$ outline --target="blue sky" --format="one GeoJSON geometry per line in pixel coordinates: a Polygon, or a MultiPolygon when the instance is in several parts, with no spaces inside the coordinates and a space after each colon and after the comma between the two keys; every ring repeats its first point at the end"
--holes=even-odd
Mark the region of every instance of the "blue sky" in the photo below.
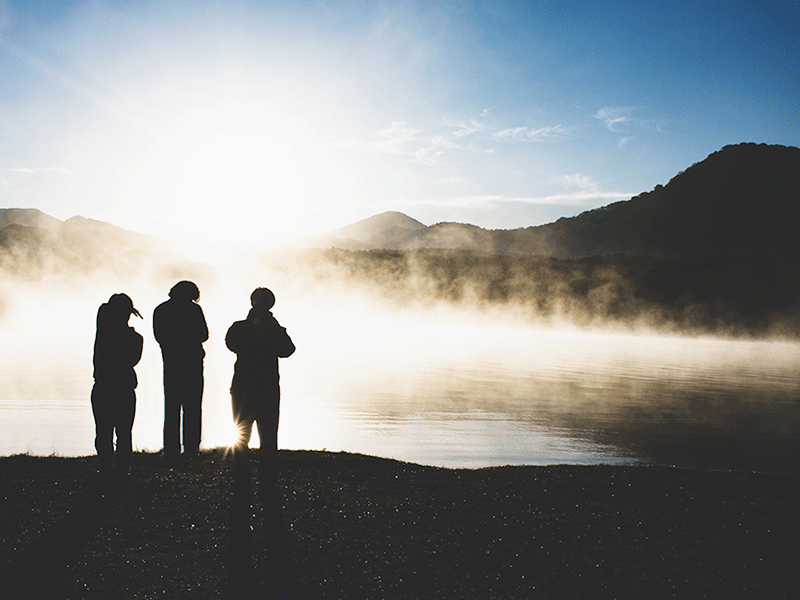
{"type": "Polygon", "coordinates": [[[648,191],[727,144],[750,142],[800,145],[800,2],[547,2],[261,2],[30,2],[0,0],[0,207],[34,207],[62,219],[81,214],[163,238],[183,238],[263,245],[287,236],[330,230],[387,210],[399,210],[427,224],[443,221],[469,222],[487,228],[512,228],[545,223],[648,191]]]}

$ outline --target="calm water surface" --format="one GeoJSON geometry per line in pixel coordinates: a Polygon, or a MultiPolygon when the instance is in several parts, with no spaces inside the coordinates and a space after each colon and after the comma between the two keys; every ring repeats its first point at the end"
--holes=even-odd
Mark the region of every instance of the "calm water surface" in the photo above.
{"type": "MultiPolygon", "coordinates": [[[[793,343],[692,339],[536,330],[532,328],[397,318],[354,325],[305,320],[289,328],[299,351],[281,363],[283,397],[280,436],[281,448],[344,450],[439,466],[472,467],[512,464],[658,463],[707,468],[800,473],[800,345],[793,343]]],[[[93,454],[93,421],[88,397],[91,389],[91,335],[0,350],[0,456],[23,452],[72,456],[93,454]]],[[[229,444],[233,436],[228,394],[233,358],[213,329],[207,348],[203,444],[210,447],[229,444]]],[[[141,450],[160,450],[162,420],[160,355],[145,322],[134,323],[145,336],[145,354],[137,370],[140,380],[134,443],[141,450]]]]}

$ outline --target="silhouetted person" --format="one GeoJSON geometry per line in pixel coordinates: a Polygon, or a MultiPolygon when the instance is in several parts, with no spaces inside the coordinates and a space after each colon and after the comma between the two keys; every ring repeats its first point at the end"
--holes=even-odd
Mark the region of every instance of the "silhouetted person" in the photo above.
{"type": "Polygon", "coordinates": [[[181,450],[181,415],[182,411],[183,452],[187,454],[196,454],[200,446],[202,414],[201,409],[204,385],[203,366],[205,354],[203,344],[208,338],[208,328],[202,309],[197,302],[200,295],[198,287],[191,281],[179,281],[169,292],[170,299],[156,307],[153,316],[154,335],[161,347],[163,360],[164,412],[164,455],[169,456],[178,456],[181,450]]]}
{"type": "Polygon", "coordinates": [[[95,381],[91,394],[91,400],[96,429],[95,445],[99,459],[101,476],[107,480],[113,476],[115,461],[118,475],[123,478],[128,474],[132,456],[132,429],[135,415],[137,378],[134,368],[141,359],[144,338],[127,324],[131,314],[142,317],[133,306],[131,298],[125,294],[113,294],[107,303],[100,306],[97,316],[97,326],[93,360],[95,381]],[[116,431],[116,457],[113,440],[116,431]]]}
{"type": "Polygon", "coordinates": [[[238,434],[234,456],[244,457],[252,432],[253,422],[257,425],[261,446],[261,465],[274,462],[277,455],[277,443],[280,397],[278,359],[291,356],[296,349],[286,330],[278,322],[270,311],[276,300],[270,289],[258,288],[251,295],[251,309],[246,320],[234,322],[226,334],[226,346],[237,355],[231,389],[233,415],[238,434]]]}

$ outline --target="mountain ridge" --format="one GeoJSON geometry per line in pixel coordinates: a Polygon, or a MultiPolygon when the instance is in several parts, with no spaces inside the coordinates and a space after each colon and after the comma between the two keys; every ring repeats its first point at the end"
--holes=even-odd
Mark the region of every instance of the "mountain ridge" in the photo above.
{"type": "Polygon", "coordinates": [[[358,222],[359,237],[343,235],[353,231],[347,227],[304,240],[304,247],[334,247],[353,250],[378,249],[388,250],[445,249],[544,255],[559,258],[581,258],[600,255],[625,254],[665,259],[720,255],[800,256],[800,246],[797,242],[800,222],[800,148],[786,146],[745,143],[726,146],[675,175],[668,183],[625,200],[542,225],[511,229],[486,229],[470,224],[446,222],[411,228],[385,227],[390,215],[411,219],[402,213],[384,213],[358,222]]]}
{"type": "MultiPolygon", "coordinates": [[[[467,223],[441,222],[428,226],[401,212],[387,211],[323,234],[298,239],[291,246],[303,248],[337,248],[349,250],[407,250],[430,249],[468,250],[491,253],[512,253],[570,259],[618,254],[666,259],[724,255],[800,257],[800,148],[787,146],[745,143],[726,146],[677,174],[666,184],[624,200],[545,224],[511,229],[486,229],[467,223]]],[[[162,243],[153,238],[85,217],[74,217],[63,222],[36,209],[0,209],[0,232],[10,225],[33,227],[49,233],[58,231],[86,237],[91,232],[103,238],[115,232],[135,246],[162,243]]],[[[5,242],[10,236],[10,230],[0,240],[5,242]]]]}

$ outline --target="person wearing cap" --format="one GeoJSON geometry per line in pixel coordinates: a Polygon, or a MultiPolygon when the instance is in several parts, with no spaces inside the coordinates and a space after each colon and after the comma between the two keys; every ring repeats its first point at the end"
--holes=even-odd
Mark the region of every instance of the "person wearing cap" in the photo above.
{"type": "Polygon", "coordinates": [[[277,442],[280,396],[278,359],[291,356],[295,352],[295,347],[285,328],[281,326],[271,312],[275,302],[274,294],[268,288],[257,288],[250,297],[252,307],[246,320],[233,322],[226,335],[226,346],[237,355],[231,387],[233,417],[239,434],[234,448],[236,457],[243,457],[250,441],[253,424],[257,424],[260,440],[262,465],[274,463],[277,453],[277,442]]]}
{"type": "Polygon", "coordinates": [[[180,281],[169,291],[169,300],[156,307],[153,316],[153,328],[155,337],[161,348],[163,360],[164,422],[163,439],[165,456],[174,457],[181,453],[181,412],[182,416],[183,450],[186,455],[195,455],[200,447],[202,418],[201,408],[204,385],[204,352],[203,343],[210,337],[202,308],[198,303],[200,293],[197,285],[190,281],[180,281]]]}
{"type": "Polygon", "coordinates": [[[97,314],[96,334],[93,359],[94,373],[94,384],[91,394],[91,401],[96,429],[95,446],[99,460],[101,476],[106,480],[113,478],[115,462],[118,475],[123,478],[128,474],[132,457],[132,429],[135,415],[137,378],[134,368],[140,361],[143,347],[143,337],[127,324],[131,314],[141,317],[129,296],[120,292],[111,296],[108,302],[101,305],[97,314]],[[116,454],[113,439],[116,432],[116,454]]]}

